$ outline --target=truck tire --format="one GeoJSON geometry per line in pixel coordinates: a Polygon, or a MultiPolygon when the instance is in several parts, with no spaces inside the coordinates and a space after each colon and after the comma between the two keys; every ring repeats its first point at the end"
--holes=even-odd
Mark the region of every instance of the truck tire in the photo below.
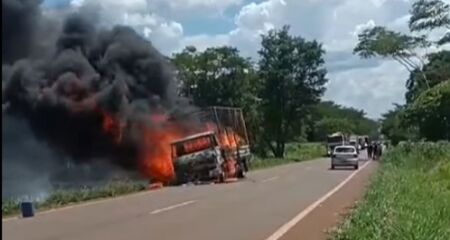
{"type": "Polygon", "coordinates": [[[245,176],[245,175],[243,170],[240,166],[236,173],[237,178],[241,179],[246,177],[245,176]]]}
{"type": "Polygon", "coordinates": [[[331,167],[332,171],[333,170],[335,169],[335,165],[332,164],[331,167]]]}
{"type": "Polygon", "coordinates": [[[218,177],[218,183],[224,183],[225,181],[225,173],[223,172],[221,172],[218,177]]]}

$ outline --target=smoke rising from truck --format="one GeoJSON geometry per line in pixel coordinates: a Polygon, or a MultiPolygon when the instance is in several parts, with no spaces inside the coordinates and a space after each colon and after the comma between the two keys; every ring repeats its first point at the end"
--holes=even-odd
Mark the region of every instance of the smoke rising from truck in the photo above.
{"type": "Polygon", "coordinates": [[[2,129],[9,128],[8,134],[2,134],[4,151],[2,165],[13,176],[15,167],[33,174],[16,173],[16,179],[13,187],[4,182],[4,188],[19,188],[40,177],[50,181],[58,181],[50,177],[54,172],[70,163],[79,164],[90,164],[98,160],[121,169],[134,171],[138,168],[145,177],[165,178],[167,165],[154,158],[163,150],[161,146],[180,136],[196,130],[195,121],[190,119],[177,120],[177,116],[192,108],[187,102],[176,94],[177,83],[173,69],[167,59],[154,48],[152,44],[129,27],[116,26],[106,30],[96,26],[92,9],[83,8],[77,12],[70,13],[61,20],[46,17],[41,11],[39,1],[27,0],[2,0],[2,118],[10,123],[2,129]],[[36,143],[25,146],[14,144],[14,137],[26,140],[36,143]],[[167,122],[168,115],[174,119],[171,124],[167,122]],[[172,133],[168,138],[166,132],[172,133]]]}

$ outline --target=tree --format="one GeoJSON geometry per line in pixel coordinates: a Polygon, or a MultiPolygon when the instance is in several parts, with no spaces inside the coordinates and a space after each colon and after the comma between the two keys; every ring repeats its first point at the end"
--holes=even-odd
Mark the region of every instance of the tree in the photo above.
{"type": "MultiPolygon", "coordinates": [[[[424,85],[428,90],[431,86],[426,72],[422,68],[426,65],[425,60],[427,56],[419,54],[416,50],[429,47],[433,44],[428,39],[428,34],[418,36],[405,34],[389,30],[381,26],[377,26],[372,28],[366,29],[358,35],[359,41],[357,45],[354,49],[354,53],[363,58],[369,58],[379,56],[384,58],[388,57],[392,58],[401,64],[409,71],[411,75],[422,75],[417,80],[422,81],[415,84],[419,85],[424,85]]],[[[444,28],[448,30],[435,44],[440,45],[450,42],[450,6],[441,0],[419,0],[414,2],[410,11],[411,16],[409,20],[409,28],[411,33],[416,33],[426,31],[430,32],[436,29],[444,28]]]]}
{"type": "Polygon", "coordinates": [[[243,107],[256,100],[253,89],[256,85],[252,81],[256,81],[255,74],[251,61],[240,56],[239,51],[235,48],[224,46],[226,47],[209,48],[202,52],[197,52],[195,48],[188,47],[180,53],[174,55],[173,61],[180,71],[179,76],[181,77],[183,84],[181,88],[183,95],[191,97],[196,105],[201,106],[221,105],[228,106],[236,106],[243,107]]]}
{"type": "MultiPolygon", "coordinates": [[[[423,67],[423,71],[427,77],[431,88],[432,87],[450,78],[450,51],[444,50],[439,52],[430,54],[428,57],[428,63],[423,67]]],[[[407,103],[411,103],[419,96],[421,92],[425,91],[428,88],[423,84],[422,75],[417,71],[413,71],[410,75],[407,82],[406,87],[407,87],[406,98],[407,103]]]]}
{"type": "Polygon", "coordinates": [[[345,107],[337,104],[331,101],[321,101],[314,109],[309,122],[308,137],[309,141],[324,141],[326,136],[327,135],[332,133],[338,131],[360,135],[366,135],[375,136],[377,135],[378,123],[374,120],[367,118],[365,112],[351,107],[345,107]]]}
{"type": "Polygon", "coordinates": [[[424,62],[422,58],[415,51],[421,48],[427,47],[429,44],[424,36],[419,37],[415,37],[389,30],[381,26],[377,26],[372,28],[366,29],[358,35],[359,41],[353,52],[363,58],[371,58],[377,56],[385,58],[391,58],[393,59],[402,65],[411,73],[414,71],[419,71],[423,77],[424,83],[428,86],[427,76],[420,70],[424,62]],[[418,63],[412,59],[416,59],[420,62],[418,63]]]}
{"type": "Polygon", "coordinates": [[[289,26],[285,26],[280,30],[271,30],[266,35],[262,35],[261,49],[258,52],[260,56],[259,67],[259,75],[262,81],[262,88],[260,96],[262,100],[261,106],[263,117],[263,125],[265,130],[264,139],[276,157],[284,157],[285,145],[286,142],[302,131],[303,124],[312,106],[318,102],[325,89],[323,85],[327,82],[323,56],[324,52],[321,44],[316,41],[307,41],[300,37],[289,35],[289,26]]]}
{"type": "Polygon", "coordinates": [[[316,123],[316,136],[320,139],[326,139],[326,136],[333,133],[338,132],[342,132],[347,134],[351,134],[355,133],[355,126],[349,119],[345,118],[324,118],[322,119],[316,123]]]}
{"type": "Polygon", "coordinates": [[[450,140],[450,79],[446,81],[444,81],[430,89],[425,91],[419,95],[415,101],[407,107],[405,117],[406,121],[409,123],[418,125],[420,134],[429,140],[450,140]]]}
{"type": "MultiPolygon", "coordinates": [[[[410,11],[411,16],[409,20],[409,28],[411,32],[415,32],[430,31],[441,28],[446,28],[448,31],[450,28],[450,6],[441,0],[419,0],[414,2],[410,11]]],[[[447,32],[444,36],[440,38],[437,42],[438,45],[442,45],[446,43],[450,42],[450,32],[447,32]]]]}
{"type": "Polygon", "coordinates": [[[399,105],[395,105],[394,109],[389,111],[382,116],[381,132],[386,138],[390,140],[393,145],[397,145],[400,141],[413,140],[418,138],[417,128],[409,124],[405,124],[404,119],[405,106],[399,105]]]}

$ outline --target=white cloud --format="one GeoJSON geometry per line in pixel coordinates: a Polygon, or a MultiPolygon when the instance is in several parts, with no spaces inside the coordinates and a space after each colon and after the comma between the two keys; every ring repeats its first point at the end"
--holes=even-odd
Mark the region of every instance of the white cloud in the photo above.
{"type": "MultiPolygon", "coordinates": [[[[352,50],[357,42],[357,35],[362,29],[376,25],[383,25],[398,31],[407,31],[408,12],[411,4],[411,0],[372,0],[368,1],[358,0],[268,0],[257,2],[253,2],[243,5],[244,0],[135,0],[127,1],[105,0],[89,0],[89,2],[98,2],[102,7],[101,15],[104,22],[112,24],[124,24],[132,26],[152,41],[165,54],[181,50],[184,46],[193,45],[202,50],[211,46],[231,45],[237,47],[246,56],[257,57],[257,51],[260,46],[260,35],[274,28],[278,28],[285,24],[291,25],[291,32],[307,39],[317,39],[323,43],[327,53],[326,58],[330,81],[325,97],[346,105],[361,108],[368,112],[370,116],[375,117],[392,106],[391,102],[402,102],[405,89],[404,82],[407,77],[407,72],[397,62],[377,60],[362,60],[352,54],[352,50]],[[183,30],[183,20],[207,16],[220,17],[224,12],[233,7],[240,7],[239,11],[235,13],[234,20],[235,29],[218,34],[211,34],[206,33],[190,36],[186,36],[183,30]]],[[[80,6],[84,0],[72,0],[73,5],[80,6]]]]}
{"type": "Polygon", "coordinates": [[[400,65],[393,61],[384,61],[379,66],[371,68],[357,68],[342,72],[335,73],[331,73],[329,77],[333,80],[328,83],[328,90],[324,97],[328,99],[336,101],[337,103],[358,108],[363,109],[367,112],[369,117],[377,118],[389,108],[392,107],[392,103],[404,103],[405,83],[409,73],[400,65]]]}
{"type": "Polygon", "coordinates": [[[192,18],[192,16],[213,17],[222,17],[225,11],[233,7],[237,7],[242,6],[243,0],[147,0],[149,6],[151,11],[157,12],[162,15],[170,19],[177,20],[177,21],[192,18]]]}
{"type": "Polygon", "coordinates": [[[221,1],[213,0],[148,0],[150,4],[160,5],[164,4],[168,6],[175,11],[179,10],[194,9],[202,9],[217,10],[222,11],[232,6],[240,5],[244,0],[219,0],[221,1]]]}

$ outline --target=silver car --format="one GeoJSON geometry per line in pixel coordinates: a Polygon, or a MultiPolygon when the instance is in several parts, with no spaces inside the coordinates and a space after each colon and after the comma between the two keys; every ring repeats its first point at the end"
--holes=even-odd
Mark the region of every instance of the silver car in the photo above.
{"type": "Polygon", "coordinates": [[[358,152],[355,146],[347,145],[345,146],[339,146],[335,147],[333,153],[331,157],[331,169],[335,169],[336,166],[352,166],[355,168],[353,169],[358,169],[358,163],[359,159],[358,156],[358,152]]]}

